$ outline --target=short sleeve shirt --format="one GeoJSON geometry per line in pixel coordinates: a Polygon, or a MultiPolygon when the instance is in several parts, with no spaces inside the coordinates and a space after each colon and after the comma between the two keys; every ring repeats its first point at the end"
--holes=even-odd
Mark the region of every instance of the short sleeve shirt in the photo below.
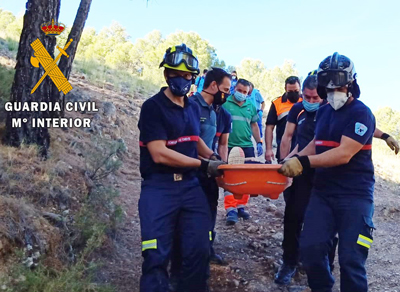
{"type": "Polygon", "coordinates": [[[259,116],[255,107],[249,100],[246,100],[242,106],[239,106],[234,100],[232,96],[229,96],[223,106],[230,114],[232,119],[232,131],[229,137],[228,143],[228,147],[254,147],[251,138],[252,136],[251,123],[255,123],[259,120],[259,116]]]}
{"type": "Polygon", "coordinates": [[[157,140],[165,140],[167,147],[189,157],[198,158],[197,148],[200,132],[200,110],[198,105],[192,100],[185,97],[184,102],[184,107],[181,107],[172,102],[164,93],[166,86],[155,95],[144,102],[141,109],[138,127],[140,131],[140,168],[141,176],[145,178],[155,173],[187,173],[196,170],[192,168],[178,168],[160,164],[156,164],[153,160],[149,151],[146,146],[149,142],[157,140]]]}
{"type": "MultiPolygon", "coordinates": [[[[269,111],[267,116],[266,125],[272,125],[276,126],[276,141],[278,145],[278,150],[280,146],[280,145],[286,126],[287,121],[287,117],[289,110],[287,111],[287,115],[282,117],[283,118],[278,118],[278,112],[274,103],[275,99],[272,103],[269,111]]],[[[287,103],[289,108],[290,106],[291,108],[294,104],[290,103],[285,96],[286,95],[282,95],[284,96],[277,98],[282,100],[281,102],[286,104],[287,103]]],[[[292,145],[291,150],[296,144],[296,143],[295,139],[292,139],[292,145]]],[[[301,101],[301,99],[298,100],[301,101]]]]}
{"type": "Polygon", "coordinates": [[[324,168],[317,168],[314,182],[315,190],[334,196],[360,196],[373,199],[374,181],[374,168],[371,156],[372,152],[371,148],[373,135],[375,130],[375,119],[370,109],[357,99],[348,104],[336,111],[329,105],[325,105],[318,110],[316,124],[315,137],[316,153],[319,154],[329,150],[340,145],[341,137],[345,136],[358,142],[363,145],[363,148],[353,156],[347,164],[334,167],[324,168]]]}
{"type": "Polygon", "coordinates": [[[191,99],[199,105],[200,111],[200,136],[207,146],[211,149],[213,148],[213,144],[217,131],[217,116],[215,111],[212,105],[208,105],[200,93],[195,93],[191,99]]]}

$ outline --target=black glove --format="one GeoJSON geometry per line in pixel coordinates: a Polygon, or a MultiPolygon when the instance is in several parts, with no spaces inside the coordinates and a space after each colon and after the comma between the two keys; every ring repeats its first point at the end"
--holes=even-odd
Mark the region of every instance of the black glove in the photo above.
{"type": "Polygon", "coordinates": [[[222,161],[222,159],[218,154],[214,153],[209,157],[209,160],[216,161],[222,161]]]}
{"type": "Polygon", "coordinates": [[[219,166],[222,165],[226,164],[225,162],[221,161],[215,161],[211,160],[207,161],[205,160],[201,160],[201,164],[200,169],[209,176],[212,177],[217,177],[223,175],[223,171],[218,169],[219,166]]]}

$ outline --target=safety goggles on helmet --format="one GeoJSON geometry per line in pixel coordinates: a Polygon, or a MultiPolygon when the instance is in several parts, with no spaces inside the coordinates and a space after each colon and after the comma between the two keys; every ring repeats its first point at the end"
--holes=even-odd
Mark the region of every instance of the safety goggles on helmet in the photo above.
{"type": "Polygon", "coordinates": [[[172,47],[167,50],[164,56],[163,60],[160,65],[160,67],[164,66],[164,67],[176,70],[179,70],[193,73],[198,74],[200,73],[199,67],[199,63],[196,57],[195,57],[190,49],[186,47],[183,43],[181,46],[172,47]]]}
{"type": "Polygon", "coordinates": [[[317,74],[318,84],[319,86],[326,87],[331,87],[335,88],[342,87],[352,82],[352,79],[348,72],[341,70],[329,70],[327,71],[322,71],[317,74]]]}

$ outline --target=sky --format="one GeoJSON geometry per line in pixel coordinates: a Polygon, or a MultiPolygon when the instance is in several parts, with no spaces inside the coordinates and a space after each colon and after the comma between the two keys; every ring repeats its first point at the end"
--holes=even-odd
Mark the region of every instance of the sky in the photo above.
{"type": "MultiPolygon", "coordinates": [[[[218,58],[224,60],[226,64],[236,66],[245,58],[261,59],[268,69],[282,65],[285,59],[294,61],[300,76],[305,77],[309,71],[316,69],[322,60],[336,51],[352,59],[355,65],[361,92],[361,100],[373,110],[386,106],[400,111],[400,92],[396,94],[400,78],[400,18],[398,14],[400,7],[400,0],[323,0],[245,0],[148,0],[93,0],[86,26],[93,27],[98,31],[116,21],[126,28],[133,42],[154,30],[160,30],[164,37],[178,30],[195,31],[217,49],[218,58]]],[[[61,10],[59,21],[68,26],[72,26],[80,0],[61,0],[61,10]]],[[[26,0],[0,0],[0,8],[10,11],[17,15],[24,13],[26,0]]]]}

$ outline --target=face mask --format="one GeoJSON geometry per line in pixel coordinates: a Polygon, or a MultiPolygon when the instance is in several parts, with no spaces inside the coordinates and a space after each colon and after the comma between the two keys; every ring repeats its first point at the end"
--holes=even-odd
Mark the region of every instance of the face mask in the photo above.
{"type": "Polygon", "coordinates": [[[238,102],[242,102],[246,100],[247,99],[247,95],[241,93],[237,91],[235,91],[234,96],[235,98],[238,102]]]}
{"type": "Polygon", "coordinates": [[[329,103],[333,108],[334,110],[338,110],[339,109],[347,102],[348,98],[349,98],[347,94],[343,92],[333,91],[335,92],[328,92],[327,95],[327,99],[329,103]]]}
{"type": "Polygon", "coordinates": [[[303,100],[302,103],[304,107],[307,112],[314,112],[318,110],[320,105],[320,103],[311,103],[305,100],[303,100]]]}
{"type": "Polygon", "coordinates": [[[287,92],[286,95],[287,99],[292,103],[297,103],[297,102],[299,98],[299,92],[287,92]]]}
{"type": "Polygon", "coordinates": [[[167,84],[168,84],[171,91],[175,96],[182,96],[186,95],[189,91],[192,83],[192,79],[188,80],[180,76],[176,76],[178,77],[168,78],[167,80],[167,84]]]}
{"type": "Polygon", "coordinates": [[[219,106],[226,102],[226,98],[230,95],[223,92],[218,89],[217,93],[214,94],[214,95],[204,90],[203,90],[204,92],[214,96],[213,106],[219,106]]]}
{"type": "Polygon", "coordinates": [[[236,80],[237,77],[236,76],[232,76],[232,80],[236,80]]]}
{"type": "Polygon", "coordinates": [[[213,104],[216,105],[221,105],[226,102],[226,99],[228,96],[229,95],[219,90],[218,91],[214,96],[214,99],[213,104]]]}

